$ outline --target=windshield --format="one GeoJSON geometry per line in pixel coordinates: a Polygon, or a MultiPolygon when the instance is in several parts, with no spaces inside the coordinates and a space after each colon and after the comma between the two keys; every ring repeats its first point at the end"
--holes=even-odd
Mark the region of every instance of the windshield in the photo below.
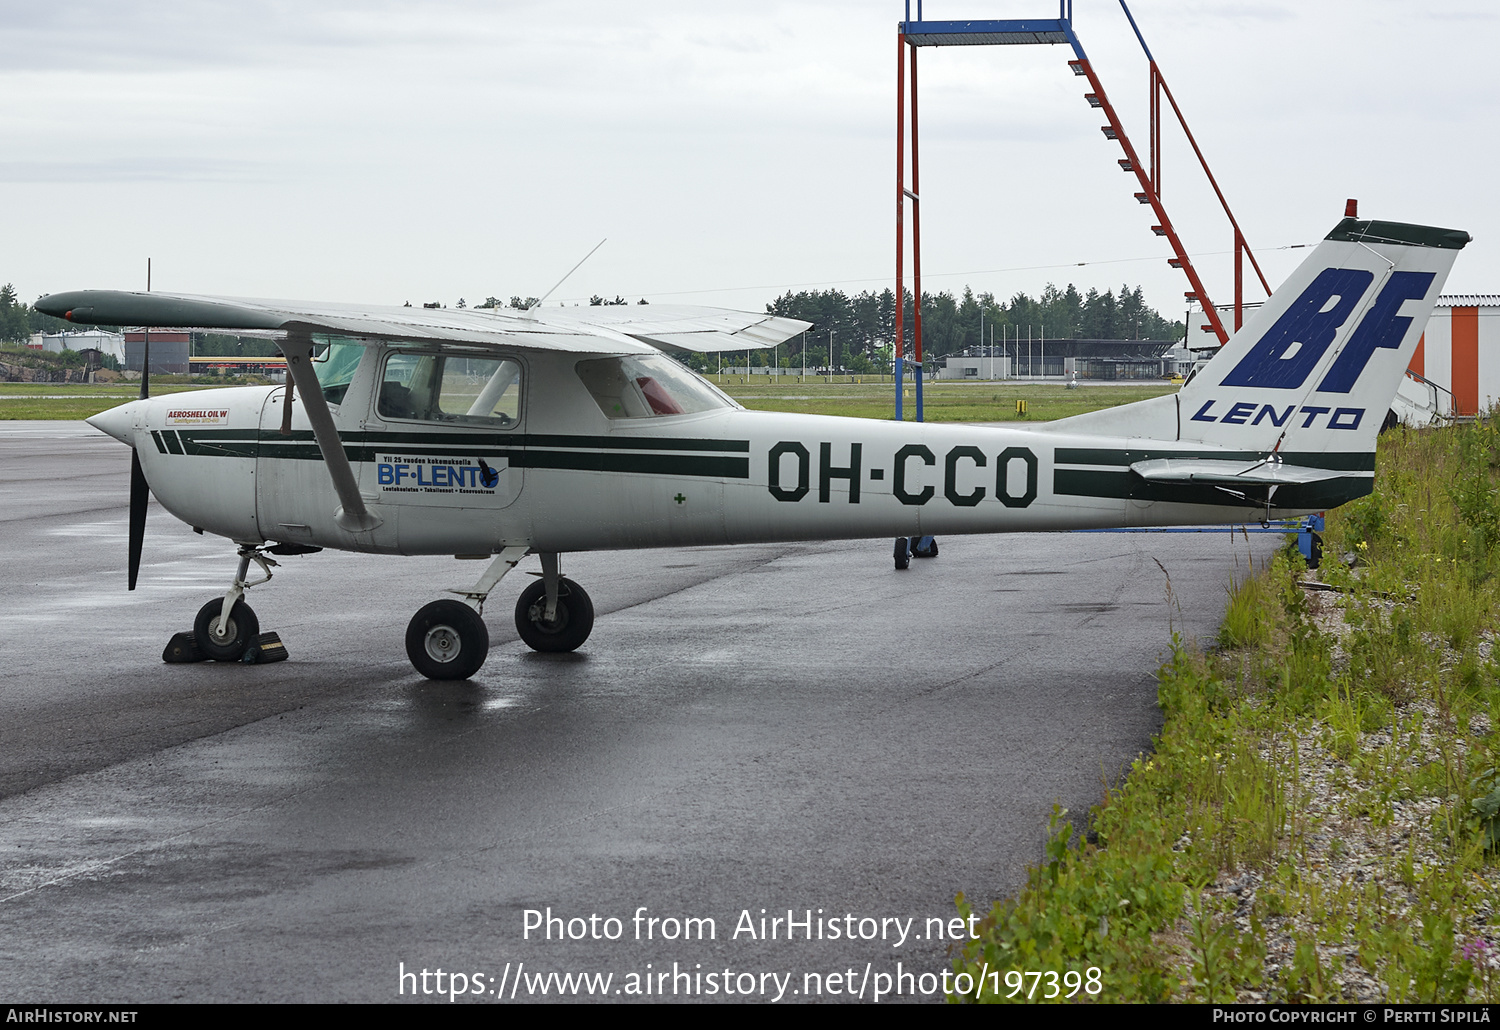
{"type": "Polygon", "coordinates": [[[320,335],[313,338],[315,350],[313,366],[325,398],[331,404],[341,404],[366,348],[361,344],[350,339],[320,335]]]}
{"type": "Polygon", "coordinates": [[[576,367],[579,376],[604,414],[611,419],[647,418],[693,413],[732,407],[734,403],[694,373],[664,355],[610,357],[580,361],[576,367]]]}

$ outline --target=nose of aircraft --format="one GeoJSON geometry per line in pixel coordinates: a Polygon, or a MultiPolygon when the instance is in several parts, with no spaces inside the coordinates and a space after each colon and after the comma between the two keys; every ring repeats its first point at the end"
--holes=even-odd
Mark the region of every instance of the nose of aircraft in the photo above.
{"type": "Polygon", "coordinates": [[[135,429],[138,413],[146,406],[147,401],[137,400],[106,410],[87,419],[87,423],[123,443],[133,446],[135,441],[135,429]]]}

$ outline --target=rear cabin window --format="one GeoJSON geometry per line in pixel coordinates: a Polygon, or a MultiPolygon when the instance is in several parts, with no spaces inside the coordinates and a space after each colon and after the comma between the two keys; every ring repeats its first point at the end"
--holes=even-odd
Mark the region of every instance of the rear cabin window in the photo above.
{"type": "Polygon", "coordinates": [[[387,358],[377,399],[377,412],[383,419],[410,420],[477,425],[493,428],[507,428],[519,421],[520,405],[521,365],[514,359],[426,353],[394,353],[387,358]]]}
{"type": "Polygon", "coordinates": [[[576,366],[578,375],[604,414],[611,419],[634,419],[686,414],[733,407],[734,403],[703,379],[664,355],[598,358],[581,361],[576,366]]]}

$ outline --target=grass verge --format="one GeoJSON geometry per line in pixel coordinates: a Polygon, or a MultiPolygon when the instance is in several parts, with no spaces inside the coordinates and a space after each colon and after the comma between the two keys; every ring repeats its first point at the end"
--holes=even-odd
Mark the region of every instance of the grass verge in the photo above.
{"type": "MultiPolygon", "coordinates": [[[[1174,392],[1179,388],[1164,382],[1148,382],[1143,385],[1081,385],[1072,391],[1061,385],[1015,382],[974,383],[936,381],[924,383],[924,420],[932,422],[1048,421],[1174,392]],[[1026,400],[1026,414],[1017,413],[1017,400],[1026,400]]],[[[803,384],[790,377],[772,386],[770,376],[711,376],[707,377],[749,409],[885,419],[893,418],[894,386],[890,381],[874,382],[879,377],[841,377],[832,382],[812,376],[803,384]]],[[[907,419],[915,417],[915,391],[908,385],[904,401],[907,419]]]]}
{"type": "MultiPolygon", "coordinates": [[[[139,379],[133,382],[124,380],[105,384],[0,383],[0,420],[81,420],[139,397],[139,379]]],[[[221,383],[195,382],[188,376],[171,376],[153,375],[151,385],[152,395],[162,395],[225,386],[261,385],[262,380],[227,380],[221,383]]]]}
{"type": "Polygon", "coordinates": [[[1086,839],[1077,843],[1066,811],[1054,809],[1048,853],[1017,897],[994,905],[980,925],[982,934],[954,962],[960,1001],[1033,1001],[1052,991],[1054,980],[1006,974],[1056,971],[1057,999],[1121,1001],[1495,1001],[1500,995],[1500,964],[1491,925],[1500,910],[1500,871],[1493,859],[1500,831],[1500,671],[1494,656],[1494,616],[1500,608],[1500,431],[1489,421],[1450,429],[1386,434],[1381,443],[1375,493],[1329,514],[1325,560],[1314,585],[1293,548],[1233,588],[1220,636],[1207,650],[1176,638],[1158,683],[1165,724],[1151,754],[1141,756],[1089,814],[1086,839]]]}
{"type": "MultiPolygon", "coordinates": [[[[1165,383],[1137,386],[1083,386],[1071,391],[1060,385],[928,383],[924,387],[924,418],[932,422],[1047,421],[1173,392],[1178,388],[1165,383]],[[1018,415],[1015,401],[1026,400],[1028,412],[1018,415]]],[[[895,392],[891,383],[851,381],[847,376],[830,384],[818,378],[767,385],[767,377],[708,376],[748,409],[891,419],[895,392]]],[[[138,397],[139,383],[123,381],[100,385],[74,384],[0,383],[0,420],[33,419],[79,420],[138,397]]],[[[154,394],[219,386],[259,385],[257,379],[191,380],[188,376],[154,376],[151,387],[154,394]]],[[[907,418],[915,416],[915,398],[909,387],[906,402],[907,418]]]]}

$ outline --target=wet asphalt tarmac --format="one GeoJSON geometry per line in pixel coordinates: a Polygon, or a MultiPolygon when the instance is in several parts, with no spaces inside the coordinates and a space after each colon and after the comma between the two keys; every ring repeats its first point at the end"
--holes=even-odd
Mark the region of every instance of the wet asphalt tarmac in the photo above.
{"type": "MultiPolygon", "coordinates": [[[[480,562],[333,554],[287,559],[273,582],[249,593],[263,628],[281,633],[292,659],[270,666],[162,664],[160,650],[233,575],[233,550],[151,506],[140,590],[125,593],[127,450],[80,423],[0,423],[0,712],[0,998],[20,1002],[445,1000],[461,971],[468,1000],[540,1000],[538,975],[584,973],[613,976],[593,997],[729,1000],[839,1000],[896,986],[895,974],[942,971],[957,891],[987,904],[1014,891],[1040,855],[1053,804],[1084,812],[1159,728],[1154,675],[1173,633],[1212,637],[1232,578],[1273,551],[1279,536],[1088,534],[942,538],[942,556],[893,573],[886,541],[564,556],[564,572],[590,591],[599,616],[591,640],[573,656],[533,655],[516,637],[510,611],[535,557],[498,588],[486,613],[493,651],[471,682],[430,684],[408,666],[402,634],[415,609],[478,576],[480,562]]],[[[931,978],[899,981],[905,998],[936,1000],[931,978]]]]}

